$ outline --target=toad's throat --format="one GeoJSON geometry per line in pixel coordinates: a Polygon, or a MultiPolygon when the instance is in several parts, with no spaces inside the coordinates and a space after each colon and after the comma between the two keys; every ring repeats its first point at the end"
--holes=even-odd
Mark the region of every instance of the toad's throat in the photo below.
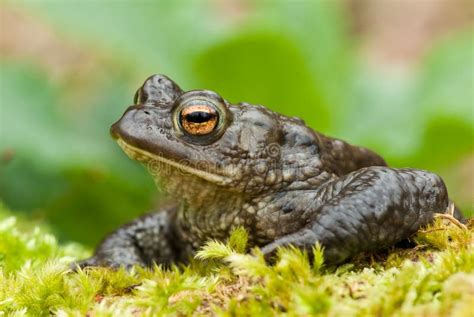
{"type": "Polygon", "coordinates": [[[231,182],[231,178],[226,176],[213,173],[195,168],[189,164],[183,164],[161,156],[154,154],[148,152],[127,143],[122,139],[118,137],[117,143],[129,157],[145,164],[148,169],[152,174],[159,173],[160,169],[160,166],[171,166],[183,172],[199,177],[207,181],[218,184],[227,184],[231,182]]]}

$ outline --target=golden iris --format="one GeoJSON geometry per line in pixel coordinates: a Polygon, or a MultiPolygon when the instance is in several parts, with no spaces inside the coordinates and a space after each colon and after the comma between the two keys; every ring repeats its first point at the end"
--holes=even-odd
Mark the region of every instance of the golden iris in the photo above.
{"type": "Polygon", "coordinates": [[[181,110],[179,118],[182,128],[188,133],[192,135],[205,135],[211,133],[216,127],[218,122],[219,116],[217,111],[213,107],[206,105],[191,105],[181,110]]]}

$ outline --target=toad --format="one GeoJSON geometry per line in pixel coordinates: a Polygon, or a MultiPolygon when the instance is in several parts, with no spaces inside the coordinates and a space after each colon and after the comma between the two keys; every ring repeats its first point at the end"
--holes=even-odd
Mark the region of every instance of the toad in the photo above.
{"type": "Polygon", "coordinates": [[[123,226],[103,240],[92,257],[79,263],[80,267],[92,266],[127,267],[137,265],[184,263],[209,239],[224,240],[235,227],[244,227],[249,235],[249,247],[259,247],[266,256],[270,257],[278,247],[292,245],[310,252],[317,241],[323,246],[325,259],[329,263],[340,263],[361,252],[372,251],[388,247],[411,236],[421,227],[431,223],[435,213],[443,213],[451,203],[443,180],[437,174],[417,169],[388,167],[384,159],[372,151],[314,131],[298,118],[281,115],[262,106],[243,102],[235,104],[228,102],[215,92],[207,90],[183,91],[175,82],[163,75],[153,75],[146,80],[136,93],[133,104],[111,128],[111,134],[128,156],[144,164],[168,195],[170,203],[123,226]]]}

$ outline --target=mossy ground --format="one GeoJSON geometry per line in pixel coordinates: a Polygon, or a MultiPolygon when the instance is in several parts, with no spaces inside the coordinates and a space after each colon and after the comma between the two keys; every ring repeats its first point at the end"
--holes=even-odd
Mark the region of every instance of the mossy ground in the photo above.
{"type": "Polygon", "coordinates": [[[472,304],[474,300],[474,262],[472,221],[467,229],[438,218],[434,225],[421,231],[412,239],[416,246],[403,249],[395,248],[372,255],[361,255],[351,262],[338,267],[325,266],[321,251],[317,246],[311,260],[307,255],[296,249],[281,250],[274,265],[267,265],[256,249],[252,255],[245,253],[246,233],[237,229],[225,244],[212,241],[199,252],[192,264],[184,267],[143,269],[137,267],[130,271],[99,268],[73,273],[67,265],[75,259],[86,257],[91,252],[78,245],[60,245],[46,228],[39,228],[25,220],[13,218],[10,212],[0,206],[0,315],[15,316],[39,316],[51,314],[61,316],[137,316],[186,315],[265,316],[281,315],[294,316],[473,316],[472,304]]]}

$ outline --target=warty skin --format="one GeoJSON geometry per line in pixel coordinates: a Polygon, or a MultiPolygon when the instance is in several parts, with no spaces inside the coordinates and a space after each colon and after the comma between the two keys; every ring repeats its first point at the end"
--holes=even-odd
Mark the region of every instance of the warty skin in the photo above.
{"type": "MultiPolygon", "coordinates": [[[[135,102],[111,128],[111,133],[128,156],[143,163],[167,194],[171,203],[122,227],[104,239],[91,258],[79,262],[78,266],[122,266],[181,263],[185,262],[209,239],[225,240],[234,227],[242,226],[249,232],[249,247],[259,246],[269,259],[280,246],[294,245],[310,252],[317,241],[324,247],[325,260],[329,263],[340,263],[361,252],[378,250],[392,245],[411,236],[421,227],[430,223],[435,213],[444,213],[450,204],[446,187],[442,179],[435,174],[423,170],[389,168],[380,156],[370,150],[328,137],[311,129],[300,119],[283,116],[262,106],[245,103],[231,104],[214,92],[205,90],[184,91],[165,75],[155,75],[148,78],[135,94],[135,102]]],[[[456,217],[462,218],[457,210],[456,217]]]]}

